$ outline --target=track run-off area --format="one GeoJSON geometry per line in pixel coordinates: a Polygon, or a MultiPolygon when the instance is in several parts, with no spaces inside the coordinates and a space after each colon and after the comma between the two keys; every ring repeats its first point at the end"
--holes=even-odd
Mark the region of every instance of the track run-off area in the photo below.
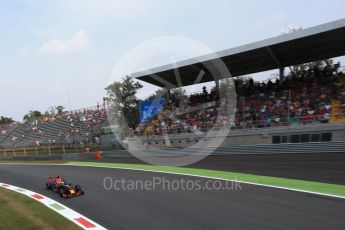
{"type": "Polygon", "coordinates": [[[66,164],[0,164],[0,181],[36,192],[53,199],[109,229],[247,229],[345,229],[345,186],[325,183],[265,176],[261,176],[250,174],[191,168],[129,164],[82,162],[71,162],[66,164]],[[45,189],[45,183],[50,175],[59,175],[69,182],[81,185],[86,195],[65,200],[54,193],[45,189]],[[113,187],[114,182],[143,182],[160,180],[165,182],[164,186],[158,185],[153,189],[113,187]],[[175,182],[180,180],[199,183],[203,189],[185,189],[181,187],[177,189],[167,188],[175,182]],[[221,185],[221,189],[204,188],[211,181],[221,185]],[[235,181],[239,186],[229,187],[227,182],[235,181]]]}

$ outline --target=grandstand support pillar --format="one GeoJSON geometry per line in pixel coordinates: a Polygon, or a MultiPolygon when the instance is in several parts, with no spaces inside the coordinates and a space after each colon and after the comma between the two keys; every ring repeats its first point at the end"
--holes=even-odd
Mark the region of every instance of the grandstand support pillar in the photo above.
{"type": "Polygon", "coordinates": [[[51,154],[51,149],[49,145],[48,147],[48,152],[50,156],[51,154]]]}
{"type": "Polygon", "coordinates": [[[13,156],[15,157],[16,156],[15,147],[13,150],[13,156]]]}
{"type": "Polygon", "coordinates": [[[277,56],[272,48],[273,47],[267,46],[266,49],[269,55],[272,59],[276,65],[279,69],[279,78],[281,84],[284,77],[284,68],[281,62],[277,56]]]}
{"type": "Polygon", "coordinates": [[[284,72],[285,67],[280,67],[279,70],[279,76],[280,84],[282,84],[284,77],[285,77],[284,72]]]}
{"type": "Polygon", "coordinates": [[[24,156],[26,156],[26,149],[24,147],[23,152],[24,150],[24,156]]]}
{"type": "Polygon", "coordinates": [[[217,79],[219,78],[215,79],[216,93],[219,97],[219,79],[217,79]]]}
{"type": "Polygon", "coordinates": [[[168,99],[169,97],[170,99],[171,93],[171,89],[170,88],[166,88],[167,92],[168,99]]]}
{"type": "Polygon", "coordinates": [[[35,149],[36,157],[38,154],[37,145],[36,147],[35,145],[35,149]]]}
{"type": "Polygon", "coordinates": [[[63,154],[66,154],[65,147],[65,145],[62,146],[63,152],[63,154]]]}
{"type": "Polygon", "coordinates": [[[243,107],[242,110],[242,130],[245,130],[245,97],[243,97],[242,106],[243,107]]]}
{"type": "Polygon", "coordinates": [[[289,90],[288,96],[288,100],[287,107],[288,105],[287,112],[288,112],[287,115],[287,125],[289,129],[290,126],[290,116],[291,110],[290,112],[291,98],[291,90],[289,90]]]}

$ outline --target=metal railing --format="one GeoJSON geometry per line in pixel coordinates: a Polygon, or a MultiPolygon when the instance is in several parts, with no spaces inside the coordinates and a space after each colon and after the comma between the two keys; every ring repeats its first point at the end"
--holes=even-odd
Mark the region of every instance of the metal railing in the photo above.
{"type": "Polygon", "coordinates": [[[345,113],[340,114],[332,115],[328,117],[320,116],[320,115],[296,117],[289,117],[285,119],[271,119],[252,121],[241,121],[235,122],[235,121],[230,124],[221,125],[217,124],[213,125],[206,124],[193,126],[189,125],[185,122],[182,127],[172,127],[159,125],[157,126],[144,126],[144,128],[140,130],[128,130],[129,137],[140,136],[163,136],[163,129],[167,130],[167,134],[176,136],[174,135],[193,133],[206,133],[210,131],[215,131],[227,129],[230,130],[237,130],[241,131],[270,129],[279,128],[301,127],[306,126],[313,126],[318,127],[318,125],[328,125],[335,124],[344,126],[345,130],[345,113]]]}
{"type": "Polygon", "coordinates": [[[87,153],[94,152],[99,149],[97,146],[74,145],[73,145],[44,145],[40,146],[33,146],[23,147],[19,148],[15,147],[0,148],[0,158],[24,157],[28,157],[33,156],[37,157],[44,156],[50,156],[67,154],[72,153],[87,153]]]}

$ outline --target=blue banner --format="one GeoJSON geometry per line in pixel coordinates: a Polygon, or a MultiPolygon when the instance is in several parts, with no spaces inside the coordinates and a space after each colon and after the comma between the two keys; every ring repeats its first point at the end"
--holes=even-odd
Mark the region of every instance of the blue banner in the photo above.
{"type": "Polygon", "coordinates": [[[146,122],[158,115],[163,109],[163,107],[165,103],[165,101],[163,97],[159,97],[152,100],[150,99],[145,100],[140,102],[140,123],[146,122]]]}

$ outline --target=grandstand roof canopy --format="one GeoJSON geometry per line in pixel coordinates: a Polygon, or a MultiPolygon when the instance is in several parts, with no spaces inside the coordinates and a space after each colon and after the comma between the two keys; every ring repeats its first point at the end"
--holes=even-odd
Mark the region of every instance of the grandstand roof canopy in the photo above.
{"type": "MultiPolygon", "coordinates": [[[[225,64],[233,77],[265,71],[329,58],[341,56],[345,55],[345,18],[339,20],[275,37],[222,51],[215,53],[225,64]]],[[[185,86],[194,84],[194,82],[201,70],[206,71],[199,83],[213,81],[216,76],[212,76],[206,69],[207,63],[211,63],[215,56],[214,55],[206,55],[159,67],[139,72],[133,73],[131,76],[138,79],[161,87],[165,87],[173,85],[185,86]],[[177,70],[181,79],[176,79],[176,70],[177,70]]]]}

